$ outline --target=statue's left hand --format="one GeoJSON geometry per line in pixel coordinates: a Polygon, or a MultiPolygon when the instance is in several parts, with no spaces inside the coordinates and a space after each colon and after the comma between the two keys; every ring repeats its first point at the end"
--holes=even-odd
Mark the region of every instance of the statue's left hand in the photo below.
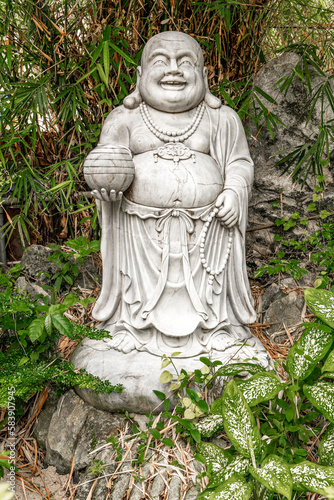
{"type": "Polygon", "coordinates": [[[121,199],[123,194],[120,190],[120,192],[116,192],[115,190],[111,190],[110,192],[103,188],[100,190],[94,190],[91,192],[93,197],[100,200],[101,201],[110,201],[114,202],[121,199]]]}
{"type": "Polygon", "coordinates": [[[227,228],[231,228],[238,223],[239,215],[239,201],[237,196],[235,192],[231,189],[227,189],[218,196],[215,206],[220,209],[216,216],[227,228]]]}

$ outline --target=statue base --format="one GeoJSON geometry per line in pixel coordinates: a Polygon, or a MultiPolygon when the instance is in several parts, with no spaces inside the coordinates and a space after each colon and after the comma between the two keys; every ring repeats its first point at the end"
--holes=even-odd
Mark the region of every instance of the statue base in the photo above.
{"type": "MultiPolygon", "coordinates": [[[[142,351],[136,350],[126,353],[116,350],[112,345],[112,341],[107,339],[100,341],[85,339],[75,350],[72,356],[71,361],[77,369],[84,369],[103,380],[107,380],[114,385],[121,384],[125,387],[122,393],[98,394],[90,389],[76,387],[76,392],[85,401],[98,409],[114,412],[157,413],[164,411],[161,400],[154,394],[153,390],[157,390],[169,397],[168,384],[159,384],[159,379],[162,372],[161,367],[161,356],[142,351]]],[[[210,352],[191,357],[185,357],[181,355],[172,359],[179,373],[182,368],[188,372],[192,372],[203,367],[200,357],[206,357],[213,361],[220,360],[223,365],[252,359],[268,370],[274,368],[271,357],[257,338],[253,336],[244,340],[240,340],[227,347],[224,351],[212,349],[210,352]]],[[[172,373],[175,372],[171,363],[166,369],[172,373]]],[[[171,398],[171,407],[175,406],[175,399],[171,398]]],[[[172,381],[176,381],[177,373],[172,381]]]]}

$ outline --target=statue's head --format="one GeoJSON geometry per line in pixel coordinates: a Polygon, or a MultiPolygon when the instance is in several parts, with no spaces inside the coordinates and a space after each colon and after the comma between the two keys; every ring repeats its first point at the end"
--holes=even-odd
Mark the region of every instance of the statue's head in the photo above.
{"type": "Polygon", "coordinates": [[[145,46],[142,55],[141,64],[138,68],[137,86],[135,92],[124,99],[125,107],[132,109],[137,107],[143,99],[150,106],[158,110],[173,113],[182,112],[195,108],[203,99],[211,107],[216,108],[221,105],[220,101],[211,94],[208,89],[207,70],[204,66],[203,53],[198,43],[191,36],[180,32],[170,31],[160,33],[149,40],[145,46]]]}

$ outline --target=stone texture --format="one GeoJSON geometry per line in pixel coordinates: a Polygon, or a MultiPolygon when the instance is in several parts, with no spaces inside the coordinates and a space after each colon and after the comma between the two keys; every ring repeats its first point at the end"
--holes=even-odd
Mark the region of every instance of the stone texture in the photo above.
{"type": "MultiPolygon", "coordinates": [[[[71,360],[77,368],[83,368],[104,380],[109,380],[114,384],[122,383],[125,388],[122,393],[98,394],[89,389],[76,387],[76,391],[83,399],[96,408],[113,412],[120,412],[126,410],[130,412],[143,413],[152,412],[156,414],[162,411],[161,401],[152,391],[157,390],[169,396],[168,385],[159,383],[161,372],[161,358],[146,352],[133,351],[126,354],[109,348],[108,341],[96,341],[85,339],[81,345],[77,347],[72,356],[71,360]]],[[[262,366],[268,367],[268,359],[261,342],[252,335],[247,341],[242,353],[240,353],[240,340],[223,351],[212,351],[211,356],[212,361],[218,359],[225,363],[230,361],[235,362],[255,355],[262,366]]],[[[203,367],[198,356],[186,358],[181,357],[175,358],[174,362],[179,372],[183,367],[187,372],[203,367]]],[[[169,365],[170,372],[174,371],[172,365],[169,365]]],[[[175,382],[177,377],[175,373],[175,382]]]]}
{"type": "MultiPolygon", "coordinates": [[[[47,261],[45,260],[53,254],[54,250],[40,245],[32,245],[25,250],[21,262],[23,270],[27,275],[36,280],[43,283],[51,283],[48,275],[51,276],[58,272],[61,269],[52,261],[47,261]]],[[[74,278],[74,287],[77,286],[90,289],[95,287],[97,282],[101,282],[101,275],[98,269],[98,265],[93,255],[89,255],[84,260],[82,266],[78,266],[78,276],[74,278]]],[[[20,285],[30,293],[37,294],[37,285],[32,282],[27,282],[28,286],[25,282],[21,281],[20,285]]],[[[74,258],[71,257],[70,261],[75,262],[74,258]]],[[[38,292],[42,294],[46,292],[38,292]]]]}
{"type": "MultiPolygon", "coordinates": [[[[290,216],[294,211],[304,212],[308,204],[312,201],[313,183],[310,178],[301,194],[299,186],[294,186],[288,175],[281,176],[281,170],[273,166],[282,156],[277,156],[277,153],[304,143],[313,132],[318,133],[318,127],[320,123],[321,109],[320,101],[316,105],[310,122],[306,125],[308,109],[306,103],[308,98],[305,88],[300,81],[295,80],[286,94],[280,91],[276,84],[281,78],[290,75],[299,60],[299,56],[294,53],[286,53],[264,65],[254,78],[254,84],[276,100],[277,105],[272,105],[259,95],[263,102],[286,126],[279,125],[274,132],[274,141],[266,126],[262,128],[259,134],[253,131],[253,137],[249,139],[250,152],[255,164],[255,177],[252,197],[249,208],[249,227],[262,226],[272,222],[281,217],[280,207],[274,208],[271,204],[280,200],[280,191],[283,191],[283,216],[290,216]]],[[[247,247],[259,251],[262,256],[272,252],[275,246],[273,240],[276,227],[258,231],[247,232],[247,247]]],[[[325,170],[327,185],[324,201],[324,208],[331,211],[334,205],[333,174],[330,170],[325,170]]],[[[325,120],[333,118],[332,113],[328,107],[328,103],[324,103],[326,108],[325,120]]],[[[299,237],[302,231],[294,229],[289,233],[299,237]]],[[[321,84],[321,78],[315,76],[313,85],[321,84]]],[[[308,230],[315,229],[316,222],[311,221],[308,230]]]]}
{"type": "Polygon", "coordinates": [[[196,499],[198,495],[199,491],[195,486],[192,486],[187,492],[184,498],[184,500],[196,500],[196,499]]]}
{"type": "Polygon", "coordinates": [[[168,495],[167,500],[175,500],[180,498],[180,494],[182,485],[181,479],[177,476],[173,476],[170,481],[168,485],[168,495]]]}
{"type": "Polygon", "coordinates": [[[113,435],[117,435],[118,429],[123,427],[125,421],[122,417],[97,410],[86,403],[71,390],[59,400],[57,409],[53,414],[50,423],[46,440],[46,463],[56,466],[58,471],[62,473],[71,471],[72,458],[74,455],[74,467],[76,471],[80,471],[92,463],[93,456],[89,453],[99,446],[106,443],[107,438],[113,435]]]}
{"type": "Polygon", "coordinates": [[[40,286],[33,282],[29,282],[24,276],[20,276],[16,281],[16,285],[20,292],[24,292],[28,293],[32,297],[34,297],[38,295],[41,295],[50,299],[50,295],[40,286]]]}
{"type": "Polygon", "coordinates": [[[54,392],[50,391],[47,399],[41,411],[36,420],[32,433],[33,437],[36,439],[38,446],[45,450],[46,448],[46,442],[51,420],[53,415],[57,409],[57,405],[59,401],[59,399],[54,392]]]}
{"type": "Polygon", "coordinates": [[[52,249],[39,245],[32,245],[26,249],[21,260],[21,264],[24,272],[30,276],[37,279],[42,282],[48,281],[48,279],[45,275],[47,274],[52,275],[56,273],[59,269],[57,265],[53,261],[49,262],[45,260],[52,255],[53,251],[52,249]]]}
{"type": "Polygon", "coordinates": [[[304,304],[304,298],[298,295],[296,291],[293,291],[282,296],[270,304],[264,316],[264,323],[277,323],[269,327],[268,332],[269,334],[284,330],[283,321],[287,327],[293,326],[300,322],[304,304]]]}

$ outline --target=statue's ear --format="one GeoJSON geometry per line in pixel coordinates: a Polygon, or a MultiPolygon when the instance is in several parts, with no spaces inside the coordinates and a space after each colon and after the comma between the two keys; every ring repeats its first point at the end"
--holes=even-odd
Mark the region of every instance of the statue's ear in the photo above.
{"type": "Polygon", "coordinates": [[[210,108],[217,109],[222,105],[221,101],[210,92],[208,82],[208,71],[206,67],[204,67],[203,70],[203,77],[205,85],[206,92],[204,97],[204,101],[210,108]]]}
{"type": "Polygon", "coordinates": [[[136,87],[133,93],[132,93],[124,98],[123,103],[126,108],[130,109],[134,109],[138,107],[142,101],[142,98],[140,92],[140,80],[142,72],[141,68],[142,67],[138,66],[137,71],[137,80],[136,87]]]}

